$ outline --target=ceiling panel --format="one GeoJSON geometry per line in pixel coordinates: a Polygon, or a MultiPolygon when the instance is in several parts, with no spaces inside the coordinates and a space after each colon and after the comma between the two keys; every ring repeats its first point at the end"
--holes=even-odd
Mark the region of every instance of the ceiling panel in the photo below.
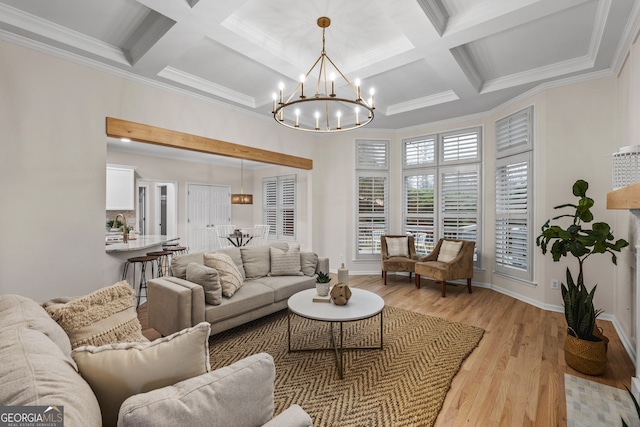
{"type": "Polygon", "coordinates": [[[551,15],[547,16],[478,40],[468,44],[468,49],[475,64],[483,80],[490,80],[560,63],[589,55],[591,43],[599,30],[594,28],[597,7],[597,3],[591,2],[551,15]]]}

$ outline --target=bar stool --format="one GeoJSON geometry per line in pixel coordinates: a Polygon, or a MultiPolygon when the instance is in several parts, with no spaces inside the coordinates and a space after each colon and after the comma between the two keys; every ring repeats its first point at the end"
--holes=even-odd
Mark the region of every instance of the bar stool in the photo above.
{"type": "Polygon", "coordinates": [[[163,250],[172,251],[173,255],[177,255],[184,254],[188,252],[188,248],[183,246],[167,246],[163,247],[163,250]]]}
{"type": "Polygon", "coordinates": [[[167,250],[158,251],[152,252],[147,253],[147,256],[158,256],[157,263],[157,274],[152,273],[152,277],[161,277],[165,275],[165,265],[167,269],[167,273],[168,275],[169,258],[173,253],[173,251],[167,250]]]}
{"type": "Polygon", "coordinates": [[[132,285],[135,291],[136,289],[136,264],[141,264],[140,277],[137,294],[137,308],[140,304],[143,288],[145,291],[145,299],[147,295],[147,287],[146,272],[147,264],[151,262],[152,273],[153,271],[153,263],[157,262],[158,256],[151,256],[147,255],[147,256],[132,257],[127,260],[124,266],[122,280],[126,280],[128,272],[129,266],[133,264],[133,278],[132,285]]]}

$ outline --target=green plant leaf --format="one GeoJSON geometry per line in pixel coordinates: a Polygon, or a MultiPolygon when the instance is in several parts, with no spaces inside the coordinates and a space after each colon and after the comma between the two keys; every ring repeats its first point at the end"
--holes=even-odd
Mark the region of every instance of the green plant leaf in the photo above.
{"type": "Polygon", "coordinates": [[[585,180],[579,179],[574,183],[572,188],[573,194],[577,197],[585,197],[588,189],[589,185],[585,180]]]}

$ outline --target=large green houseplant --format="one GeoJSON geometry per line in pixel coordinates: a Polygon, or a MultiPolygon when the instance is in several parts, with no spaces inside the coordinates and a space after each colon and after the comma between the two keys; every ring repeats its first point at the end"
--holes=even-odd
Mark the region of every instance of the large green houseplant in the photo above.
{"type": "MultiPolygon", "coordinates": [[[[568,335],[577,339],[594,342],[602,342],[602,338],[593,333],[597,332],[596,323],[596,317],[603,311],[595,309],[593,302],[596,286],[589,292],[584,283],[583,263],[592,255],[599,253],[610,253],[613,264],[617,264],[616,252],[620,252],[622,248],[628,246],[628,242],[623,239],[615,240],[609,225],[603,222],[592,222],[595,219],[591,210],[595,201],[587,196],[588,184],[585,180],[577,180],[572,187],[574,196],[578,197],[577,204],[568,203],[557,206],[553,209],[561,209],[570,208],[574,212],[559,215],[545,222],[535,243],[541,248],[543,255],[549,251],[552,255],[554,262],[558,262],[562,257],[571,255],[578,260],[578,279],[574,281],[569,268],[566,271],[566,285],[562,284],[562,294],[566,319],[568,327],[568,335]],[[551,222],[567,217],[571,219],[566,227],[551,222]],[[585,225],[591,223],[591,230],[585,225]]],[[[568,338],[564,348],[567,353],[567,346],[572,340],[568,338]]],[[[567,363],[571,365],[571,357],[567,357],[567,363]]]]}

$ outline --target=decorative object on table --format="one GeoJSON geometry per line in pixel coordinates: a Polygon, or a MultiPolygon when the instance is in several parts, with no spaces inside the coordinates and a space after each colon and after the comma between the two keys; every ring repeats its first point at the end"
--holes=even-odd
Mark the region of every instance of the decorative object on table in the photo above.
{"type": "Polygon", "coordinates": [[[330,292],[331,298],[336,305],[346,305],[350,298],[352,293],[348,285],[343,283],[339,283],[334,285],[330,292]]]}
{"type": "Polygon", "coordinates": [[[348,285],[349,277],[348,278],[349,272],[349,271],[345,266],[344,261],[343,263],[342,261],[341,266],[338,270],[338,281],[339,283],[343,283],[348,285]]]}
{"type": "Polygon", "coordinates": [[[317,294],[315,294],[312,299],[313,302],[327,303],[331,303],[331,296],[329,295],[321,296],[317,294]]]}
{"type": "Polygon", "coordinates": [[[554,209],[571,208],[576,209],[574,214],[563,214],[546,221],[541,229],[541,233],[535,241],[545,255],[550,250],[554,263],[571,253],[578,261],[579,273],[575,283],[568,266],[566,272],[567,284],[561,284],[566,319],[568,328],[565,343],[565,357],[567,364],[580,372],[590,375],[601,375],[606,368],[606,352],[608,339],[601,334],[596,325],[596,317],[603,311],[594,309],[593,300],[597,284],[588,292],[584,284],[583,263],[592,254],[609,252],[613,264],[617,264],[616,253],[629,244],[625,239],[619,239],[615,241],[609,225],[603,222],[594,222],[590,230],[582,227],[586,223],[591,223],[594,219],[591,209],[594,205],[594,200],[585,196],[589,185],[585,180],[577,180],[573,186],[573,194],[579,199],[576,205],[569,203],[554,207],[554,209]],[[571,223],[564,229],[559,225],[550,225],[550,221],[565,217],[573,218],[571,223]]]}
{"type": "Polygon", "coordinates": [[[319,297],[325,297],[329,294],[331,278],[328,273],[318,272],[316,279],[316,290],[319,297]]]}

